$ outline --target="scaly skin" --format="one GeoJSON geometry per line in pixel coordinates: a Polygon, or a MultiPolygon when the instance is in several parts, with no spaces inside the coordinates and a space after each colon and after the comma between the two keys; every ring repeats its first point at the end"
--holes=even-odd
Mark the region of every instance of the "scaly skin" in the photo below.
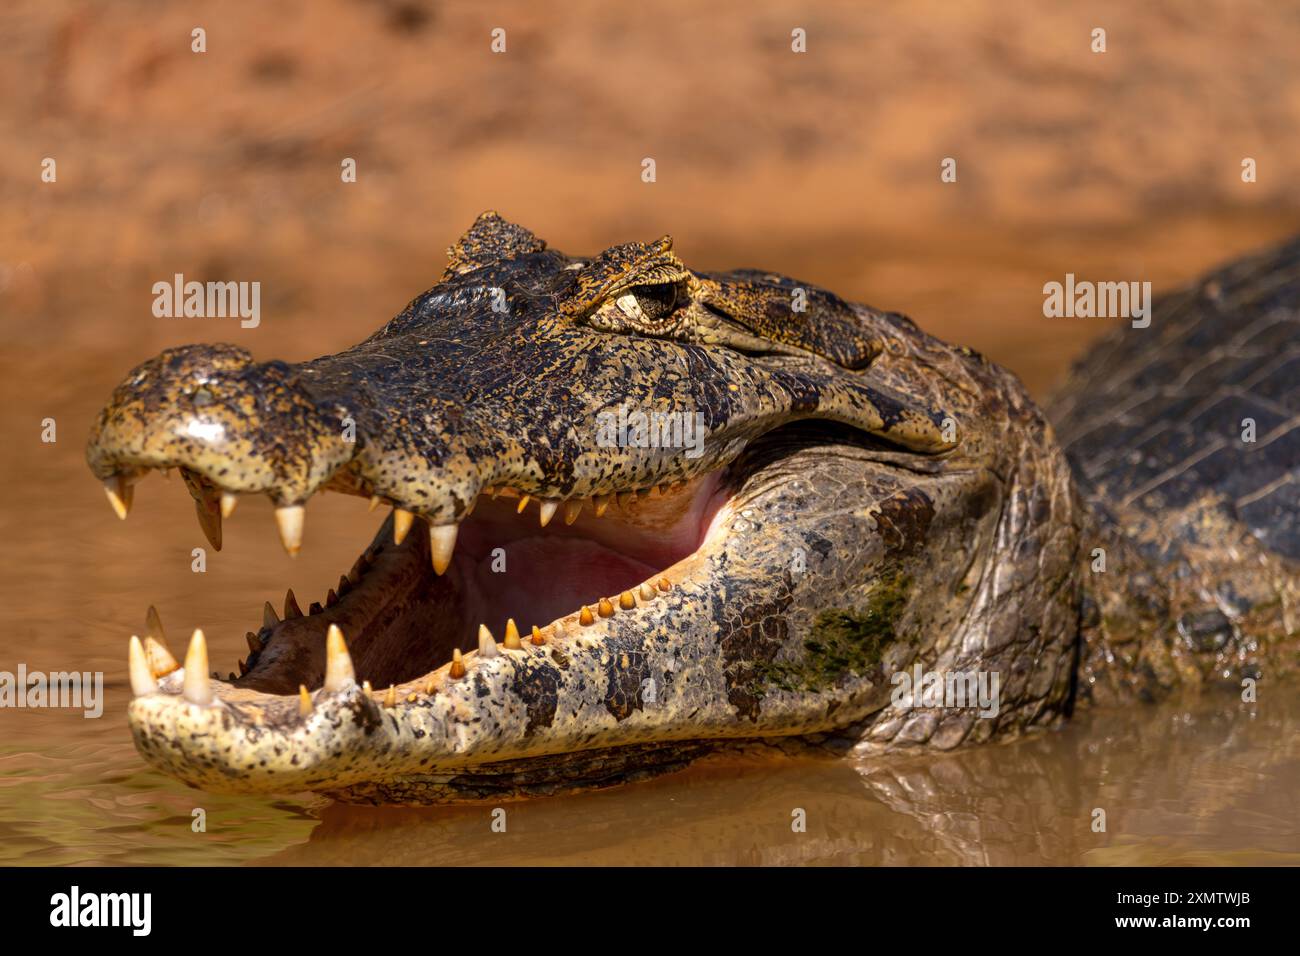
{"type": "Polygon", "coordinates": [[[671,253],[671,240],[614,247],[591,261],[557,254],[526,230],[487,213],[452,249],[444,278],[371,338],[342,353],[298,365],[260,363],[231,345],[175,348],[140,366],[116,391],[92,429],[89,466],[128,507],[131,481],[150,468],[182,467],[205,528],[219,547],[218,494],[267,493],[287,517],[286,546],[295,551],[294,512],[321,488],[380,498],[396,508],[327,608],[265,621],[240,680],[207,684],[196,677],[207,656],[190,650],[191,681],[169,660],[134,663],[129,719],[139,750],[152,764],[196,786],[237,792],[318,790],[351,801],[421,803],[518,796],[617,782],[676,768],[713,749],[764,740],[812,742],[861,755],[1006,737],[1060,720],[1073,704],[1083,594],[1079,502],[1050,427],[1013,376],[969,350],[933,340],[904,317],[846,303],[827,292],[763,272],[692,273],[671,253]],[[918,663],[928,671],[996,671],[1001,687],[996,716],[894,703],[891,676],[918,663]],[[600,442],[600,412],[621,407],[702,414],[706,432],[701,454],[600,442]],[[580,579],[553,590],[483,573],[493,544],[541,556],[537,577],[564,563],[618,564],[627,592],[603,594],[580,579]],[[538,539],[518,539],[515,501],[586,502],[571,530],[557,522],[538,539]],[[500,600],[539,623],[531,639],[476,637],[474,623],[497,613],[498,580],[514,582],[500,600]],[[339,626],[351,654],[327,650],[326,627],[339,626]],[[461,525],[455,559],[446,556],[448,532],[461,525]],[[419,516],[400,546],[393,537],[412,515],[419,516]],[[636,490],[641,496],[612,506],[608,496],[636,490]],[[598,521],[587,498],[613,511],[598,521]]]}

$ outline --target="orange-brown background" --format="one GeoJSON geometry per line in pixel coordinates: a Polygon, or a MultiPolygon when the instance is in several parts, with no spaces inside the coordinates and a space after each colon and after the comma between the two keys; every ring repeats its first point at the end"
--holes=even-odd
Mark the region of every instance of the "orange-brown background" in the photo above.
{"type": "Polygon", "coordinates": [[[1136,730],[1076,723],[1066,733],[928,763],[923,783],[877,799],[849,767],[776,766],[757,776],[714,770],[581,799],[539,802],[516,815],[534,843],[482,845],[478,810],[388,818],[335,807],[317,827],[314,804],[197,795],[143,767],[124,725],[126,640],[156,602],[177,651],[195,625],[207,630],[214,667],[231,670],[264,600],[319,600],[378,524],[361,502],[328,495],[310,502],[304,553],[294,562],[281,553],[266,502],[241,503],[204,575],[190,572],[191,548],[204,544],[179,481],[142,483],[129,522],[116,521],[81,457],[91,418],[129,368],[170,343],[231,340],[262,358],[303,359],[346,347],[370,333],[441,273],[444,249],[484,208],[495,208],[575,254],[668,232],[694,268],[767,267],[912,316],[935,334],[985,350],[1044,396],[1104,321],[1043,318],[1041,285],[1062,276],[1175,284],[1212,264],[1300,229],[1300,11],[1275,0],[1069,4],[1054,2],[601,2],[523,3],[350,0],[242,2],[6,0],[0,7],[0,613],[0,670],[103,670],[109,688],[103,719],[62,711],[0,711],[0,861],[222,862],[275,854],[297,863],[336,859],[356,843],[424,862],[529,859],[624,861],[1046,862],[1295,861],[1296,709],[1247,714],[1200,702],[1180,724],[1153,710],[1136,730]],[[179,272],[188,278],[262,282],[262,324],[153,318],[151,285],[179,272]],[[1078,829],[1103,796],[1114,809],[1110,836],[1078,829]],[[790,842],[789,805],[808,806],[813,843],[790,842]],[[649,848],[620,820],[665,820],[649,848]],[[944,847],[932,820],[959,820],[960,853],[944,847]],[[190,833],[191,807],[213,810],[209,835],[190,833]],[[958,183],[939,182],[942,157],[958,159],[958,183]],[[1090,52],[1092,28],[1108,30],[1108,53],[1090,52]],[[790,52],[792,28],[807,29],[808,53],[790,52]],[[57,159],[58,183],[40,182],[42,158],[57,159]],[[1241,183],[1240,161],[1257,159],[1259,182],[1241,183]],[[507,30],[507,53],[489,52],[492,28],[507,30]],[[207,53],[189,51],[193,27],[207,29],[207,53]],[[357,160],[358,182],[340,182],[342,158],[357,160]],[[39,441],[44,418],[58,421],[58,443],[39,441]],[[641,182],[642,158],[656,159],[658,182],[641,182]]]}

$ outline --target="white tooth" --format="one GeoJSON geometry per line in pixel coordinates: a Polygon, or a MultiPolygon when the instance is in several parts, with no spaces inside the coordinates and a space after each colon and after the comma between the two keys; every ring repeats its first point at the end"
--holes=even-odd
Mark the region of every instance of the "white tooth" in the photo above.
{"type": "Polygon", "coordinates": [[[398,508],[394,508],[393,513],[393,518],[394,540],[395,544],[400,546],[403,542],[409,531],[414,519],[414,513],[398,508]]]}
{"type": "Polygon", "coordinates": [[[238,503],[238,498],[235,494],[227,492],[222,492],[220,502],[220,511],[223,519],[229,518],[233,513],[238,503]]]}
{"type": "Polygon", "coordinates": [[[205,639],[202,630],[196,629],[193,633],[185,659],[183,686],[183,697],[192,703],[199,705],[206,705],[211,703],[213,696],[208,676],[208,657],[205,639]]]}
{"type": "Polygon", "coordinates": [[[113,509],[120,519],[125,520],[130,509],[129,495],[129,484],[122,475],[114,475],[103,481],[106,494],[113,509]]]}
{"type": "Polygon", "coordinates": [[[129,664],[129,675],[132,692],[135,697],[143,696],[157,692],[158,686],[153,676],[142,645],[138,636],[132,635],[129,642],[128,654],[129,664]]]}
{"type": "Polygon", "coordinates": [[[275,517],[280,537],[284,548],[290,556],[296,556],[301,548],[305,511],[304,505],[292,505],[275,508],[275,517]]]}
{"type": "Polygon", "coordinates": [[[486,626],[481,624],[478,633],[478,656],[481,658],[489,658],[498,656],[498,648],[493,636],[486,626]]]}
{"type": "Polygon", "coordinates": [[[326,692],[339,692],[355,684],[355,671],[342,633],[338,626],[331,624],[327,632],[326,651],[326,670],[323,687],[326,692]]]}
{"type": "Polygon", "coordinates": [[[559,506],[559,502],[551,500],[543,500],[540,505],[539,515],[540,519],[540,524],[543,528],[548,524],[557,511],[559,506]]]}
{"type": "Polygon", "coordinates": [[[458,532],[458,524],[430,527],[430,544],[433,567],[437,575],[443,575],[451,563],[458,532]]]}

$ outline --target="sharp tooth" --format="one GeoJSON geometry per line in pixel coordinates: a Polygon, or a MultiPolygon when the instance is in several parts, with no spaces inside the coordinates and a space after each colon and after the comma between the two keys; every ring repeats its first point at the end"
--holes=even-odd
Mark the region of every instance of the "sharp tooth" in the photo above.
{"type": "Polygon", "coordinates": [[[312,602],[309,607],[308,615],[315,615],[322,612],[323,608],[320,602],[312,602]]]}
{"type": "Polygon", "coordinates": [[[206,705],[211,703],[213,695],[208,676],[208,656],[205,639],[202,630],[196,629],[193,633],[185,659],[183,686],[183,696],[190,702],[197,705],[206,705]]]}
{"type": "Polygon", "coordinates": [[[546,642],[544,637],[539,627],[533,624],[532,628],[531,643],[536,646],[543,646],[546,642]]]}
{"type": "Polygon", "coordinates": [[[586,500],[580,498],[570,500],[565,502],[565,511],[564,520],[566,525],[572,525],[580,515],[586,500]]]}
{"type": "Polygon", "coordinates": [[[171,673],[179,668],[179,664],[166,646],[151,636],[146,636],[143,646],[153,677],[161,677],[171,673]]]}
{"type": "Polygon", "coordinates": [[[340,576],[339,582],[336,590],[339,598],[346,596],[352,588],[352,584],[346,576],[340,576]]]}
{"type": "Polygon", "coordinates": [[[429,679],[424,686],[424,692],[425,696],[433,696],[435,689],[435,684],[433,679],[429,679]]]}
{"type": "Polygon", "coordinates": [[[500,486],[489,486],[487,491],[491,500],[495,500],[499,495],[501,490],[500,486]]]}
{"type": "Polygon", "coordinates": [[[539,514],[540,524],[543,528],[548,524],[558,509],[559,505],[559,501],[549,500],[543,500],[540,505],[539,514]]]}
{"type": "Polygon", "coordinates": [[[432,564],[436,574],[440,575],[444,574],[450,565],[454,550],[458,532],[458,524],[430,527],[430,545],[432,564]]]}
{"type": "Polygon", "coordinates": [[[363,558],[358,558],[348,573],[348,581],[354,585],[359,583],[362,577],[364,570],[363,558]]]}
{"type": "Polygon", "coordinates": [[[636,500],[636,495],[635,491],[618,492],[615,497],[620,508],[626,509],[630,503],[636,500]]]}
{"type": "Polygon", "coordinates": [[[284,602],[284,616],[285,620],[299,618],[304,615],[291,588],[287,590],[284,602]]]}
{"type": "Polygon", "coordinates": [[[643,601],[653,600],[656,596],[656,592],[652,586],[647,583],[640,584],[639,592],[640,596],[643,601]]]}
{"type": "Polygon", "coordinates": [[[313,707],[312,699],[305,685],[300,684],[299,693],[299,707],[300,715],[304,717],[308,716],[312,713],[313,707]]]}
{"type": "Polygon", "coordinates": [[[598,603],[598,612],[601,617],[607,618],[613,616],[614,612],[614,607],[607,598],[601,597],[598,603]]]}
{"type": "Polygon", "coordinates": [[[670,487],[668,483],[662,483],[657,486],[657,490],[660,497],[667,496],[670,487]]]}
{"type": "Polygon", "coordinates": [[[228,519],[234,512],[238,503],[238,498],[235,494],[228,492],[222,492],[220,500],[220,512],[223,519],[228,519]]]}
{"type": "Polygon", "coordinates": [[[595,516],[598,518],[603,516],[608,507],[613,496],[609,494],[594,496],[593,500],[595,516]]]}
{"type": "Polygon", "coordinates": [[[246,633],[246,642],[250,652],[254,654],[259,653],[262,648],[261,642],[260,642],[257,637],[252,631],[246,633]]]}
{"type": "MultiPolygon", "coordinates": [[[[280,619],[270,602],[268,601],[264,603],[263,616],[263,627],[268,628],[273,628],[280,623],[280,619]]],[[[286,595],[286,606],[292,593],[292,592],[286,595]]]]}
{"type": "MultiPolygon", "coordinates": [[[[241,677],[248,673],[247,663],[241,659],[237,661],[239,672],[239,676],[241,677]]],[[[236,678],[232,675],[230,679],[235,680],[236,678]]]]}
{"type": "Polygon", "coordinates": [[[331,588],[328,590],[325,603],[325,608],[330,608],[337,604],[339,599],[335,590],[331,588]]]}
{"type": "Polygon", "coordinates": [[[392,708],[396,706],[396,693],[395,686],[390,685],[384,697],[383,705],[387,708],[392,708]]]}
{"type": "Polygon", "coordinates": [[[486,626],[481,624],[478,633],[478,653],[480,658],[491,658],[498,656],[498,650],[497,645],[493,636],[486,626]]]}
{"type": "Polygon", "coordinates": [[[106,494],[112,508],[121,520],[125,520],[130,509],[130,499],[129,484],[123,475],[116,474],[103,481],[106,494]]]}
{"type": "Polygon", "coordinates": [[[129,640],[128,653],[129,672],[130,684],[133,696],[137,697],[155,693],[158,689],[143,647],[138,636],[132,635],[129,640]]]}
{"type": "Polygon", "coordinates": [[[378,495],[372,495],[369,500],[368,511],[372,512],[382,504],[382,498],[378,495]]]}
{"type": "Polygon", "coordinates": [[[589,606],[583,606],[580,611],[579,618],[580,625],[588,626],[594,623],[594,617],[589,606]]]}
{"type": "Polygon", "coordinates": [[[619,607],[624,610],[631,610],[635,608],[636,604],[634,596],[630,591],[625,591],[620,595],[619,602],[619,607]]]}
{"type": "Polygon", "coordinates": [[[393,524],[394,540],[395,544],[400,546],[406,537],[414,520],[414,513],[398,508],[394,508],[393,513],[393,524]]]}
{"type": "Polygon", "coordinates": [[[657,582],[657,586],[660,591],[665,592],[671,590],[672,584],[665,578],[661,577],[657,582]]]}
{"type": "Polygon", "coordinates": [[[472,515],[477,503],[478,497],[476,496],[471,498],[461,517],[464,518],[468,517],[472,515]]]}
{"type": "Polygon", "coordinates": [[[301,548],[305,510],[303,505],[280,506],[275,509],[275,517],[280,537],[284,548],[291,557],[296,557],[301,548]]]}
{"type": "Polygon", "coordinates": [[[371,684],[369,680],[362,681],[362,689],[364,694],[368,697],[374,696],[371,684]]]}
{"type": "Polygon", "coordinates": [[[150,605],[147,610],[146,615],[146,634],[155,636],[159,641],[165,645],[166,637],[160,617],[159,613],[154,605],[150,605]]]}
{"type": "Polygon", "coordinates": [[[528,494],[521,495],[519,503],[517,507],[517,514],[521,514],[525,509],[531,499],[528,494]]]}
{"type": "Polygon", "coordinates": [[[521,649],[520,635],[514,620],[511,618],[507,620],[503,642],[503,646],[509,649],[521,649]]]}
{"type": "Polygon", "coordinates": [[[355,674],[352,662],[342,633],[338,626],[331,624],[328,629],[326,643],[326,670],[323,687],[326,692],[338,692],[346,689],[355,683],[355,674]]]}
{"type": "Polygon", "coordinates": [[[463,663],[461,651],[458,648],[453,650],[453,656],[449,670],[449,677],[452,679],[459,679],[464,677],[467,672],[463,663]]]}
{"type": "Polygon", "coordinates": [[[214,550],[220,551],[222,546],[222,519],[219,505],[215,499],[202,498],[196,497],[194,500],[196,515],[202,531],[214,550]]]}

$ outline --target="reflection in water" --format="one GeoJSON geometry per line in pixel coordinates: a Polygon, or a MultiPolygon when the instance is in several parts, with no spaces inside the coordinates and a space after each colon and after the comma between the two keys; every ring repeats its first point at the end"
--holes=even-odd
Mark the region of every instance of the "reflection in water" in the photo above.
{"type": "Polygon", "coordinates": [[[1193,709],[1157,708],[1092,715],[1062,731],[1007,745],[871,765],[819,760],[714,761],[681,775],[619,790],[506,806],[507,833],[492,833],[490,806],[423,809],[374,809],[330,805],[306,843],[282,851],[264,862],[299,865],[323,862],[343,865],[576,864],[1043,864],[1300,862],[1296,798],[1299,776],[1296,697],[1279,688],[1275,708],[1201,700],[1193,709]],[[1094,806],[1107,810],[1108,833],[1094,834],[1089,827],[1094,806]],[[792,833],[792,811],[806,810],[807,833],[792,833]]]}
{"type": "Polygon", "coordinates": [[[8,496],[0,515],[0,564],[0,670],[103,670],[106,696],[104,718],[90,721],[70,711],[0,710],[0,863],[261,863],[284,864],[642,863],[1033,864],[1300,862],[1297,739],[1300,699],[1293,688],[1263,684],[1257,706],[1210,696],[1186,704],[1085,715],[1061,731],[1006,745],[884,763],[720,758],[673,776],[614,790],[507,805],[507,833],[491,832],[491,806],[415,810],[344,807],[312,797],[274,799],[213,796],[187,788],[144,767],[126,733],[125,638],[142,625],[145,606],[158,602],[175,646],[194,625],[208,632],[214,667],[231,668],[264,599],[279,600],[288,584],[308,600],[320,598],[378,524],[362,502],[331,495],[312,501],[305,551],[295,563],[282,554],[266,502],[249,499],[227,525],[225,548],[202,575],[191,572],[190,548],[204,544],[181,483],[152,479],[140,486],[129,522],[117,522],[85,468],[81,447],[88,422],[130,361],[121,357],[74,367],[70,357],[0,356],[0,421],[5,447],[24,450],[0,460],[8,496]],[[59,443],[34,447],[34,424],[49,414],[59,421],[59,443]],[[1108,833],[1094,835],[1089,826],[1093,807],[1107,810],[1108,833]],[[806,833],[790,830],[795,808],[806,811],[806,833]],[[206,810],[207,832],[192,830],[194,809],[206,810]]]}

